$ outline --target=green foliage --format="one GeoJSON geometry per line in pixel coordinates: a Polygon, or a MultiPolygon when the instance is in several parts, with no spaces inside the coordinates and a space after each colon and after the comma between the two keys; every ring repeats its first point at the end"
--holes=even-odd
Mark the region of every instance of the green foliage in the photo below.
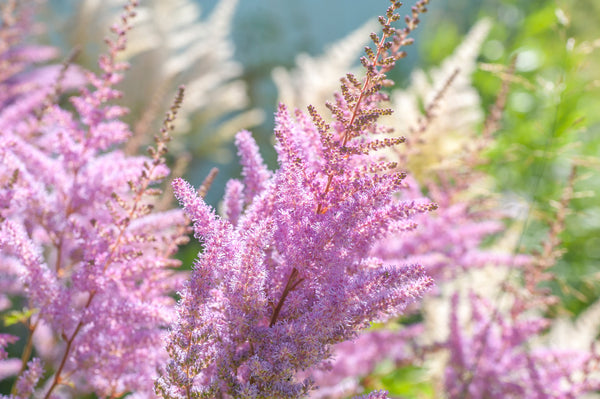
{"type": "Polygon", "coordinates": [[[555,268],[559,280],[551,286],[563,300],[561,308],[577,315],[600,294],[598,262],[600,258],[600,209],[596,192],[600,193],[599,162],[600,146],[600,81],[596,72],[600,69],[600,27],[595,18],[600,11],[600,3],[593,0],[525,1],[504,0],[498,1],[470,2],[469,10],[463,9],[461,17],[453,4],[447,3],[443,9],[428,15],[429,28],[418,43],[420,51],[420,66],[437,65],[460,43],[464,34],[474,22],[473,9],[478,8],[479,18],[488,16],[495,24],[482,51],[480,62],[486,66],[474,74],[474,82],[481,95],[483,108],[488,111],[494,103],[511,62],[516,57],[515,73],[501,122],[501,129],[495,135],[495,146],[487,150],[488,164],[485,169],[496,179],[498,191],[519,199],[521,210],[515,215],[524,225],[519,244],[525,251],[539,248],[554,217],[552,202],[560,197],[572,164],[578,165],[579,178],[575,185],[576,196],[571,205],[572,212],[567,218],[565,232],[561,235],[566,252],[555,268]]]}
{"type": "Polygon", "coordinates": [[[427,377],[425,369],[414,366],[396,367],[390,362],[383,362],[378,367],[365,383],[365,386],[369,388],[366,392],[376,389],[386,389],[392,397],[400,397],[408,399],[419,399],[434,398],[435,391],[432,381],[427,377]]]}
{"type": "MultiPolygon", "coordinates": [[[[518,29],[502,23],[497,23],[487,43],[501,43],[504,49],[498,59],[487,59],[485,46],[483,61],[507,66],[516,55],[516,82],[512,84],[502,122],[502,128],[496,135],[497,145],[488,151],[490,173],[496,177],[499,190],[516,194],[528,204],[527,221],[522,236],[521,244],[530,249],[541,242],[554,215],[552,201],[558,199],[565,185],[571,164],[577,165],[580,178],[575,184],[576,198],[571,204],[572,214],[567,217],[566,230],[561,235],[566,253],[555,268],[558,280],[553,286],[555,292],[563,298],[562,308],[576,314],[580,312],[600,294],[597,273],[599,254],[590,243],[600,235],[600,210],[597,205],[596,193],[600,192],[600,180],[596,177],[600,165],[597,158],[600,148],[600,115],[597,111],[600,105],[596,72],[600,66],[600,58],[592,43],[600,37],[600,30],[597,24],[581,24],[580,19],[590,19],[583,10],[595,8],[593,1],[523,2],[505,1],[489,9],[490,14],[506,15],[506,8],[521,16],[518,29]],[[595,177],[586,179],[581,178],[590,173],[595,177]]],[[[499,78],[488,72],[478,72],[474,80],[481,91],[486,108],[491,105],[500,85],[499,78]]]]}
{"type": "Polygon", "coordinates": [[[30,318],[38,310],[34,309],[24,309],[20,311],[16,310],[9,311],[1,317],[3,322],[4,326],[7,327],[21,323],[26,324],[30,318]]]}

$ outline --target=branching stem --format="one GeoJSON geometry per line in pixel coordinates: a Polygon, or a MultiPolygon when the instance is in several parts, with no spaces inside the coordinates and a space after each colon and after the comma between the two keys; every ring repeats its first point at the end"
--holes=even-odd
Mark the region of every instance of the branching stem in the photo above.
{"type": "Polygon", "coordinates": [[[269,327],[273,327],[276,322],[282,308],[283,304],[289,293],[295,289],[305,278],[298,278],[299,274],[298,270],[295,268],[293,268],[279,301],[274,309],[270,322],[269,327]]]}

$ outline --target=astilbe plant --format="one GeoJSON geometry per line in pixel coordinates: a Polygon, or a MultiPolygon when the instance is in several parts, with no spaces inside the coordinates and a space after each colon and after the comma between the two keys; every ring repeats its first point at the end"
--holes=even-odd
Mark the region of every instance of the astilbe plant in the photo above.
{"type": "Polygon", "coordinates": [[[532,347],[530,343],[536,336],[541,335],[550,322],[542,317],[529,315],[522,311],[514,311],[518,305],[511,309],[513,313],[508,315],[502,314],[493,303],[473,294],[468,299],[470,311],[468,317],[469,321],[460,321],[458,316],[459,302],[459,295],[455,294],[452,299],[453,310],[450,322],[450,334],[445,345],[451,355],[446,369],[443,388],[448,398],[579,398],[583,394],[597,391],[599,387],[597,376],[593,376],[593,370],[598,365],[598,356],[589,351],[567,350],[545,346],[532,347]]]}
{"type": "MultiPolygon", "coordinates": [[[[478,96],[471,85],[469,76],[474,69],[479,47],[487,30],[485,22],[478,24],[452,56],[431,73],[432,83],[423,72],[414,73],[411,87],[405,91],[394,91],[391,96],[393,107],[406,111],[393,122],[399,131],[408,131],[407,141],[394,156],[418,179],[407,179],[410,189],[402,191],[403,198],[417,198],[423,195],[422,188],[439,206],[434,215],[416,216],[417,229],[386,237],[374,246],[372,252],[389,263],[418,260],[436,280],[437,290],[426,295],[423,307],[411,307],[423,321],[408,326],[395,322],[364,333],[353,341],[335,345],[333,358],[307,372],[322,387],[310,397],[327,398],[343,397],[362,390],[360,379],[368,376],[384,360],[391,361],[397,366],[426,366],[437,390],[453,397],[508,397],[576,397],[581,393],[596,390],[597,380],[591,372],[598,358],[586,350],[567,350],[552,347],[544,338],[544,330],[550,323],[538,314],[546,308],[528,298],[519,302],[529,304],[528,311],[537,312],[537,316],[528,315],[523,309],[500,310],[494,304],[494,295],[502,285],[502,280],[508,269],[514,274],[525,273],[529,291],[539,283],[535,276],[549,274],[536,271],[535,264],[552,258],[547,254],[532,257],[480,247],[485,238],[493,234],[505,234],[501,221],[503,216],[489,194],[483,196],[472,187],[488,177],[477,168],[485,159],[481,157],[481,151],[492,144],[492,135],[498,127],[508,88],[508,75],[487,120],[480,127],[479,120],[481,113],[478,96]],[[483,274],[484,280],[466,283],[486,295],[468,295],[459,307],[458,293],[470,274],[483,274]],[[458,321],[457,314],[470,306],[472,311],[458,321]],[[543,343],[531,350],[527,347],[534,338],[543,343]],[[420,101],[426,105],[423,116],[418,110],[420,101]]],[[[548,248],[560,248],[560,243],[548,240],[548,248]]]]}
{"type": "MultiPolygon", "coordinates": [[[[384,75],[403,54],[401,48],[412,41],[408,36],[418,23],[418,15],[426,10],[426,0],[414,6],[403,30],[391,26],[400,18],[396,11],[401,4],[393,1],[385,17],[380,17],[383,36],[371,35],[376,47],[361,60],[368,73],[362,81],[349,74],[343,81],[342,93],[330,107],[335,121],[329,125],[309,106],[310,117],[298,110],[292,115],[282,104],[277,112],[275,129],[279,167],[274,173],[267,170],[249,133],[243,131],[236,138],[243,167],[243,181],[230,181],[226,188],[223,217],[218,217],[189,184],[177,178],[174,183],[174,191],[191,219],[196,238],[202,241],[204,248],[183,291],[177,308],[178,318],[170,333],[168,347],[171,359],[156,385],[157,392],[165,397],[255,397],[290,398],[304,396],[312,387],[310,379],[298,378],[298,373],[330,357],[332,345],[352,338],[373,321],[383,321],[396,316],[431,287],[432,281],[418,265],[386,264],[368,253],[375,242],[393,232],[414,229],[413,216],[435,208],[429,201],[401,201],[393,195],[404,187],[404,174],[395,170],[396,164],[382,161],[375,151],[402,142],[401,138],[377,138],[371,135],[388,131],[375,123],[379,116],[392,111],[377,107],[387,97],[379,90],[388,83],[384,75]]],[[[371,397],[384,397],[385,393],[373,393],[371,397]]]]}
{"type": "Polygon", "coordinates": [[[62,89],[70,89],[80,86],[83,82],[83,78],[77,68],[72,67],[67,70],[59,65],[44,65],[33,68],[29,68],[33,64],[40,64],[51,60],[57,56],[57,50],[52,47],[31,44],[27,42],[29,30],[35,29],[36,25],[33,20],[34,14],[32,7],[20,4],[16,1],[8,1],[1,7],[0,44],[0,103],[2,114],[2,127],[18,124],[22,122],[22,115],[33,111],[48,99],[57,89],[56,84],[59,83],[62,89]]]}
{"type": "MultiPolygon", "coordinates": [[[[541,335],[549,322],[540,314],[548,304],[546,293],[539,289],[559,245],[557,238],[564,214],[558,216],[540,262],[483,251],[478,247],[486,236],[499,230],[499,216],[476,201],[461,202],[476,176],[471,169],[435,171],[432,179],[417,182],[399,170],[408,160],[402,153],[397,163],[390,160],[391,148],[404,141],[379,124],[379,118],[392,112],[381,105],[390,99],[380,90],[391,83],[384,76],[400,57],[428,1],[417,1],[402,30],[393,27],[400,4],[395,1],[381,20],[383,35],[371,35],[376,48],[366,50],[364,79],[348,74],[326,120],[310,105],[308,114],[279,106],[275,128],[279,169],[268,171],[249,132],[243,131],[235,137],[244,177],[226,184],[222,217],[217,215],[202,199],[206,186],[196,190],[180,178],[173,182],[174,191],[192,222],[194,235],[204,246],[186,283],[172,269],[179,264],[171,258],[188,227],[182,211],[154,212],[150,196],[158,193],[153,186],[168,176],[163,157],[174,117],[183,99],[180,92],[148,157],[131,157],[118,150],[132,133],[120,120],[126,110],[110,103],[121,96],[115,88],[126,65],[117,62],[134,9],[132,1],[100,61],[101,75],[85,72],[86,82],[80,81],[81,73],[68,64],[41,68],[33,64],[50,59],[54,51],[22,44],[32,20],[11,1],[5,5],[0,33],[0,128],[0,307],[7,309],[25,299],[27,308],[10,316],[24,322],[30,333],[21,359],[5,360],[17,337],[0,333],[0,363],[11,366],[16,379],[10,397],[95,395],[115,397],[131,392],[141,396],[229,398],[294,398],[316,393],[322,397],[339,397],[344,393],[321,382],[368,374],[384,354],[399,362],[418,362],[420,354],[444,349],[449,356],[441,389],[450,397],[568,398],[600,388],[592,372],[599,358],[590,352],[529,348],[533,337],[541,335]],[[522,266],[524,286],[503,284],[512,301],[507,309],[480,295],[468,294],[468,319],[460,318],[460,296],[448,281],[487,263],[522,266]],[[373,322],[393,321],[427,291],[449,298],[448,336],[427,348],[418,338],[432,326],[425,323],[398,330],[374,330],[358,335],[373,322]],[[58,105],[64,87],[81,86],[80,95],[69,98],[75,113],[58,105]],[[441,205],[438,218],[427,213],[437,207],[423,196],[424,191],[441,205]],[[429,272],[445,284],[434,292],[429,272]],[[177,289],[182,297],[176,307],[170,295],[177,289]],[[338,363],[327,363],[336,352],[338,363]]],[[[420,134],[450,126],[440,113],[440,100],[451,93],[462,72],[450,70],[410,134],[408,152],[426,141],[420,134]]],[[[376,390],[363,398],[387,398],[388,393],[376,390]]],[[[432,153],[428,148],[413,157],[432,153]]]]}
{"type": "MultiPolygon", "coordinates": [[[[483,21],[474,28],[463,42],[441,67],[431,72],[433,82],[429,83],[428,75],[420,71],[414,72],[410,88],[394,90],[390,96],[393,109],[403,109],[403,115],[386,118],[398,131],[407,133],[406,143],[386,153],[386,157],[409,169],[410,177],[406,179],[407,187],[400,194],[403,199],[417,199],[426,196],[436,202],[438,208],[434,214],[422,214],[415,217],[418,228],[390,235],[377,241],[370,252],[388,263],[397,264],[419,262],[436,281],[437,288],[425,297],[424,303],[428,305],[428,298],[435,298],[446,284],[462,274],[491,265],[523,266],[529,258],[525,256],[513,256],[510,252],[481,247],[485,239],[502,231],[504,215],[497,210],[489,194],[483,195],[472,188],[488,177],[476,168],[483,160],[479,151],[491,142],[489,134],[478,135],[478,126],[482,115],[477,94],[470,82],[470,75],[475,68],[478,51],[488,29],[487,21],[483,21]],[[425,103],[424,114],[419,111],[418,103],[425,103]]],[[[373,372],[376,366],[384,360],[392,361],[397,365],[421,364],[423,355],[440,329],[439,325],[432,324],[427,311],[419,305],[409,309],[423,321],[409,326],[401,326],[396,321],[364,333],[354,341],[337,345],[332,359],[309,371],[323,389],[314,393],[314,397],[344,397],[353,392],[361,392],[360,379],[373,372]]]]}
{"type": "MultiPolygon", "coordinates": [[[[100,58],[100,74],[85,72],[87,84],[80,89],[80,94],[69,98],[75,112],[68,111],[57,104],[56,97],[67,74],[36,84],[4,101],[0,115],[0,195],[1,201],[0,256],[3,290],[11,300],[25,299],[27,309],[18,317],[26,324],[29,336],[25,345],[17,380],[12,391],[12,397],[29,397],[44,372],[48,378],[38,394],[48,397],[94,392],[100,396],[118,396],[128,392],[150,393],[158,365],[166,359],[162,341],[166,325],[173,320],[171,295],[179,286],[180,280],[172,269],[179,265],[171,256],[185,239],[187,221],[181,211],[153,212],[153,198],[158,192],[153,186],[169,175],[163,159],[173,118],[181,101],[180,93],[149,156],[127,156],[118,148],[131,134],[127,125],[118,120],[127,110],[111,103],[121,96],[115,88],[126,65],[115,60],[126,44],[125,34],[134,15],[135,1],[127,5],[120,23],[111,28],[115,38],[107,39],[108,53],[100,58]],[[35,346],[37,357],[30,361],[35,346]],[[38,96],[34,103],[28,99],[38,96]]],[[[4,79],[3,86],[22,81],[31,83],[37,68],[25,61],[18,71],[4,79]]],[[[4,54],[17,54],[29,48],[14,40],[4,54]]],[[[31,27],[24,18],[18,28],[24,33],[31,27]]],[[[12,27],[3,25],[2,32],[12,27]]]]}
{"type": "Polygon", "coordinates": [[[576,176],[576,168],[572,167],[571,174],[557,207],[556,215],[551,224],[549,233],[542,250],[521,270],[520,285],[508,279],[503,280],[503,289],[493,301],[471,291],[463,299],[468,299],[468,317],[461,317],[460,297],[458,292],[452,295],[452,305],[449,323],[450,329],[447,341],[443,343],[450,356],[445,372],[444,389],[449,398],[578,398],[587,393],[597,392],[600,388],[600,377],[597,372],[600,364],[600,353],[595,345],[582,349],[561,348],[544,341],[544,331],[552,322],[542,314],[558,300],[542,284],[554,278],[550,269],[562,255],[560,247],[560,234],[564,229],[566,215],[569,203],[573,197],[573,187],[576,176]],[[509,302],[508,307],[498,305],[509,302]]]}

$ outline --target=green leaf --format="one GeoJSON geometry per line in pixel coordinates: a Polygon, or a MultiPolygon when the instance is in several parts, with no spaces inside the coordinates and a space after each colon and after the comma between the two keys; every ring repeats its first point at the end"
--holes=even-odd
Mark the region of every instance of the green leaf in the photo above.
{"type": "Polygon", "coordinates": [[[3,323],[7,327],[15,324],[20,323],[26,324],[29,319],[33,314],[37,312],[37,309],[24,309],[20,311],[14,310],[9,312],[2,316],[3,323]]]}

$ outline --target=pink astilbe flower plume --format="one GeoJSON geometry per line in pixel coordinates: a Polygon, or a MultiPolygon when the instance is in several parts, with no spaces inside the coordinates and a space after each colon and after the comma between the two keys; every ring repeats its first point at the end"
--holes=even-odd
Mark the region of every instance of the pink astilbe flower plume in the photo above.
{"type": "MultiPolygon", "coordinates": [[[[84,73],[89,86],[82,86],[79,95],[69,98],[76,112],[67,111],[52,101],[58,82],[37,88],[42,100],[19,109],[19,123],[13,123],[14,114],[8,111],[18,100],[7,101],[0,112],[0,209],[2,223],[0,227],[0,269],[10,277],[10,294],[24,297],[33,314],[28,320],[28,329],[34,338],[28,341],[26,351],[31,352],[37,331],[51,331],[54,350],[44,347],[38,353],[48,355],[42,359],[49,378],[40,395],[79,395],[93,392],[100,396],[118,396],[127,392],[150,393],[158,365],[164,361],[166,353],[161,344],[166,326],[172,321],[172,294],[179,288],[181,278],[173,273],[179,262],[171,259],[179,244],[185,242],[187,221],[181,211],[153,212],[154,197],[160,192],[153,186],[165,179],[169,172],[163,158],[175,114],[182,100],[182,91],[166,119],[155,148],[148,157],[129,157],[118,149],[131,134],[128,126],[118,120],[127,110],[110,103],[122,95],[115,88],[126,65],[115,60],[126,44],[125,35],[134,14],[135,0],[126,7],[121,23],[111,28],[116,38],[107,40],[109,52],[100,59],[101,74],[84,73]]],[[[34,359],[26,370],[24,364],[12,394],[34,391],[41,368],[39,360],[34,359]]],[[[19,75],[25,81],[36,74],[19,75]]]]}
{"type": "Polygon", "coordinates": [[[594,346],[588,350],[564,349],[543,345],[544,331],[552,321],[538,315],[557,299],[539,285],[553,277],[549,269],[561,255],[559,235],[564,228],[566,212],[570,201],[573,197],[573,186],[576,174],[573,167],[542,251],[522,269],[524,283],[522,288],[505,282],[503,295],[510,298],[511,304],[507,310],[480,296],[471,293],[468,298],[470,314],[469,322],[460,317],[460,299],[457,293],[453,295],[450,319],[450,333],[444,345],[449,350],[450,360],[445,371],[445,389],[449,398],[554,398],[558,399],[577,398],[584,394],[598,391],[600,387],[597,371],[600,355],[594,346]]]}
{"type": "Polygon", "coordinates": [[[411,307],[410,312],[418,313],[421,320],[409,326],[396,322],[365,332],[354,341],[336,345],[333,357],[309,372],[323,389],[314,393],[311,397],[339,398],[363,391],[360,381],[374,371],[376,366],[385,360],[398,366],[422,364],[424,356],[436,349],[431,336],[438,336],[440,325],[432,323],[427,304],[444,289],[443,285],[466,273],[492,265],[523,266],[530,258],[481,247],[486,238],[503,231],[502,214],[495,209],[489,194],[483,195],[473,190],[486,176],[474,167],[483,161],[480,154],[483,142],[489,143],[490,137],[481,138],[476,134],[481,113],[478,96],[470,84],[470,76],[475,68],[478,51],[488,29],[485,21],[478,24],[438,71],[434,71],[434,82],[430,85],[424,72],[413,73],[411,87],[406,90],[394,90],[391,95],[392,106],[404,112],[389,118],[398,130],[407,133],[407,143],[386,152],[386,158],[395,161],[411,174],[403,181],[407,188],[401,191],[401,198],[417,200],[426,196],[437,203],[438,208],[434,214],[419,214],[411,222],[416,228],[405,227],[379,240],[371,249],[371,254],[390,264],[420,263],[441,289],[430,293],[420,305],[411,307]],[[424,113],[420,114],[420,104],[424,104],[424,113]]]}
{"type": "Polygon", "coordinates": [[[54,92],[79,87],[85,82],[81,72],[77,67],[70,65],[52,65],[34,66],[54,59],[58,53],[55,48],[27,43],[27,38],[36,27],[33,21],[34,6],[25,2],[19,2],[10,0],[0,5],[0,129],[20,130],[23,134],[31,129],[27,122],[32,117],[39,117],[40,108],[54,92]],[[26,114],[32,114],[25,118],[26,114]]]}
{"type": "MultiPolygon", "coordinates": [[[[554,398],[558,399],[579,398],[582,394],[596,391],[599,386],[597,379],[590,377],[588,365],[597,361],[597,356],[583,351],[550,349],[550,348],[531,348],[529,342],[534,337],[543,333],[544,329],[549,325],[549,321],[538,317],[527,317],[522,314],[507,316],[500,314],[489,302],[472,294],[469,299],[472,319],[469,328],[465,328],[465,323],[460,321],[455,310],[452,314],[450,325],[450,334],[447,344],[451,357],[445,375],[445,391],[449,398],[554,398]]],[[[454,309],[459,309],[458,295],[454,295],[452,305],[454,309]]]]}
{"type": "MultiPolygon", "coordinates": [[[[195,237],[202,241],[204,248],[194,266],[192,277],[181,293],[177,321],[170,332],[168,349],[171,359],[156,384],[156,393],[169,398],[205,397],[292,398],[304,396],[313,386],[312,381],[297,374],[330,357],[332,345],[352,338],[373,321],[382,321],[396,316],[431,287],[432,281],[418,265],[390,265],[368,253],[376,241],[395,231],[414,228],[412,217],[436,207],[427,201],[400,201],[394,194],[404,187],[404,174],[393,170],[397,165],[380,161],[375,150],[400,143],[402,139],[373,138],[369,135],[387,131],[375,124],[379,116],[392,112],[377,106],[387,97],[379,91],[386,83],[385,74],[403,54],[399,49],[411,41],[406,37],[416,26],[427,2],[421,0],[413,9],[404,29],[395,29],[390,25],[400,17],[395,12],[401,4],[393,1],[386,18],[382,16],[383,36],[372,35],[376,46],[362,61],[368,72],[362,82],[350,74],[343,80],[342,93],[330,107],[335,121],[329,126],[311,106],[308,116],[298,110],[292,115],[282,104],[277,112],[275,130],[279,167],[275,172],[266,171],[250,133],[241,132],[236,139],[243,166],[243,180],[230,182],[226,189],[224,218],[218,217],[189,184],[175,179],[173,190],[193,222],[195,237]]],[[[369,397],[385,397],[385,393],[374,393],[369,397]]]]}

